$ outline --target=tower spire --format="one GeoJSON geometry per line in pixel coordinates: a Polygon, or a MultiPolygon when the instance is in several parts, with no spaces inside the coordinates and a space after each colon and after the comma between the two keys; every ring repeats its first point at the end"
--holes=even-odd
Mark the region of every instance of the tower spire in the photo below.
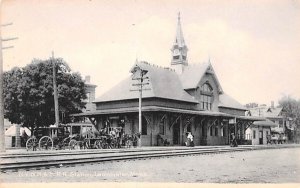
{"type": "Polygon", "coordinates": [[[176,33],[175,40],[171,50],[172,54],[171,67],[175,69],[175,71],[181,74],[184,69],[184,67],[188,65],[187,57],[187,53],[188,49],[185,43],[181,26],[181,16],[179,11],[178,13],[177,28],[176,33]]]}
{"type": "Polygon", "coordinates": [[[181,21],[180,12],[178,12],[178,16],[177,27],[176,37],[175,40],[175,44],[179,44],[177,45],[181,47],[185,46],[185,43],[182,30],[181,27],[181,21]]]}

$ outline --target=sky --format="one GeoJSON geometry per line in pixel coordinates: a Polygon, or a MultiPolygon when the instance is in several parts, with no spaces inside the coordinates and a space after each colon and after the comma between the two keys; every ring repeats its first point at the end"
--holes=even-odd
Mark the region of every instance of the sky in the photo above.
{"type": "Polygon", "coordinates": [[[224,91],[242,104],[253,102],[270,105],[272,100],[276,102],[286,94],[300,100],[300,31],[300,0],[184,0],[87,0],[28,0],[24,1],[12,0],[2,0],[1,15],[1,24],[13,22],[13,25],[1,28],[2,38],[19,37],[15,41],[3,42],[3,46],[13,45],[14,48],[3,50],[3,67],[6,72],[15,66],[22,67],[31,62],[33,58],[44,59],[49,58],[54,50],[54,57],[62,57],[69,65],[74,72],[80,72],[83,78],[87,75],[91,75],[91,82],[97,85],[96,97],[100,96],[122,80],[130,75],[129,71],[137,59],[164,67],[169,67],[171,60],[171,48],[175,38],[178,12],[181,12],[181,22],[184,38],[189,50],[188,55],[189,64],[201,63],[210,60],[222,87],[224,91]]]}

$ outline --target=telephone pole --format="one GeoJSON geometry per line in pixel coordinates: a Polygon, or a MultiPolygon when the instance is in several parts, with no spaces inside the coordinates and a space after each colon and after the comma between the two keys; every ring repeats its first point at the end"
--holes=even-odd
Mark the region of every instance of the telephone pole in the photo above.
{"type": "Polygon", "coordinates": [[[55,126],[58,127],[59,123],[59,113],[58,98],[57,89],[56,72],[57,72],[56,61],[54,57],[54,53],[52,50],[52,56],[51,60],[53,67],[53,81],[54,99],[55,115],[55,126]]]}
{"type": "Polygon", "coordinates": [[[139,89],[131,90],[129,91],[139,91],[139,133],[140,135],[138,141],[138,146],[141,147],[142,131],[142,96],[143,90],[150,90],[150,88],[143,88],[143,86],[148,85],[149,85],[148,79],[150,78],[144,76],[149,72],[146,70],[144,70],[137,66],[132,72],[134,75],[135,73],[137,77],[136,77],[131,80],[138,80],[138,83],[136,84],[131,84],[134,86],[138,88],[139,89]]]}
{"type": "Polygon", "coordinates": [[[12,38],[2,38],[1,31],[2,30],[1,28],[3,27],[12,25],[12,23],[8,23],[10,24],[4,24],[0,26],[0,152],[5,152],[5,136],[4,119],[4,108],[3,91],[3,57],[2,50],[10,48],[13,48],[13,46],[9,46],[5,47],[2,46],[2,42],[10,41],[13,40],[17,39],[16,37],[12,38]]]}

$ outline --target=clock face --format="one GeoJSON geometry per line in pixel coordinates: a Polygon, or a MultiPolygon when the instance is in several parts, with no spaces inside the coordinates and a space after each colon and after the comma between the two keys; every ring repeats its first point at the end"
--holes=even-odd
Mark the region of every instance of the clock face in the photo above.
{"type": "Polygon", "coordinates": [[[175,49],[174,52],[175,55],[178,55],[179,54],[179,50],[177,49],[175,49]]]}

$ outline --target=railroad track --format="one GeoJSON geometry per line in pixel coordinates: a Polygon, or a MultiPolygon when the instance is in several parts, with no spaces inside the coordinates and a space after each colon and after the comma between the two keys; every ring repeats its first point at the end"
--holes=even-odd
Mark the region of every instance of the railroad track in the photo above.
{"type": "Polygon", "coordinates": [[[243,146],[234,148],[226,147],[207,147],[195,148],[155,149],[143,150],[139,149],[133,150],[119,150],[103,152],[92,152],[88,151],[84,152],[78,152],[76,156],[74,152],[64,152],[56,153],[54,156],[53,153],[42,153],[34,155],[30,154],[23,154],[5,155],[1,156],[1,164],[0,168],[1,172],[23,170],[39,170],[42,168],[59,167],[68,166],[72,166],[77,164],[90,163],[95,163],[111,161],[129,160],[142,159],[152,158],[167,157],[172,157],[188,155],[214,154],[228,152],[246,151],[266,149],[275,149],[291,147],[300,147],[300,145],[285,145],[283,146],[277,145],[273,146],[243,146]],[[17,158],[18,160],[10,162],[11,161],[7,159],[16,159],[17,158]],[[31,156],[30,160],[28,160],[27,156],[31,156]]]}
{"type": "MultiPolygon", "coordinates": [[[[11,158],[18,158],[22,157],[31,158],[51,156],[60,156],[77,155],[75,156],[84,155],[93,155],[101,153],[116,153],[131,152],[135,152],[146,151],[144,152],[151,151],[158,151],[167,150],[165,151],[172,150],[187,150],[191,148],[176,147],[178,148],[168,147],[164,147],[163,149],[161,148],[142,149],[136,148],[131,148],[111,149],[96,149],[76,150],[58,150],[38,151],[31,151],[24,153],[18,153],[0,154],[0,159],[11,158]]],[[[207,146],[206,149],[221,148],[225,146],[223,146],[207,146]]]]}

